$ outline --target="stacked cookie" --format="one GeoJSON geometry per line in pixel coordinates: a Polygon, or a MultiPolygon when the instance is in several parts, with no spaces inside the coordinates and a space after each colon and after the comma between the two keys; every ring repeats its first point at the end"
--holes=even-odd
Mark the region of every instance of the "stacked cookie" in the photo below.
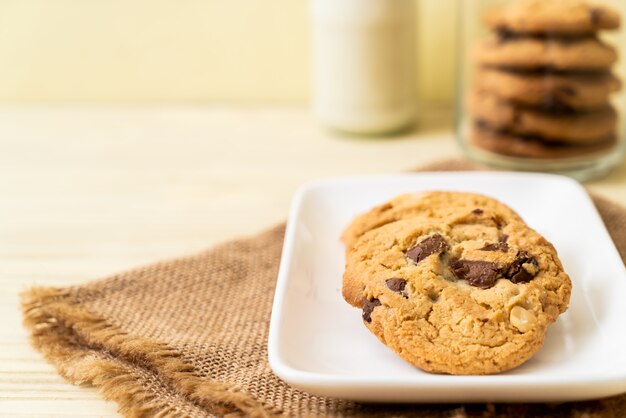
{"type": "Polygon", "coordinates": [[[542,347],[547,329],[567,307],[572,286],[553,246],[524,222],[516,212],[496,200],[476,193],[435,192],[402,195],[355,218],[346,229],[342,237],[346,245],[346,267],[343,278],[342,296],[350,304],[361,309],[364,325],[399,356],[423,370],[435,373],[464,374],[488,374],[501,372],[522,364],[542,347]]]}
{"type": "Polygon", "coordinates": [[[610,101],[610,95],[621,88],[621,83],[610,71],[617,58],[616,49],[597,38],[599,30],[619,28],[620,15],[608,6],[593,5],[577,0],[517,0],[502,8],[492,9],[485,15],[485,24],[495,32],[491,37],[478,45],[474,55],[477,65],[473,88],[468,92],[467,103],[473,122],[470,138],[475,145],[496,153],[520,157],[539,158],[560,158],[590,154],[611,148],[616,142],[618,116],[610,101]]]}

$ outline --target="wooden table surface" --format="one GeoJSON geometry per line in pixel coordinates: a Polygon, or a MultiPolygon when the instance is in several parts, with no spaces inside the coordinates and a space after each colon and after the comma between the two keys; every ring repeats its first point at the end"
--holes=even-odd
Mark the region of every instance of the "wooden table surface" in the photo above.
{"type": "MultiPolygon", "coordinates": [[[[17,294],[31,285],[59,286],[76,284],[157,260],[196,252],[224,240],[259,231],[286,218],[292,194],[299,184],[312,179],[329,176],[396,172],[438,159],[461,156],[451,134],[447,112],[425,111],[417,131],[389,139],[342,137],[320,128],[305,108],[213,107],[8,107],[0,108],[0,314],[4,323],[0,328],[0,417],[118,417],[115,403],[102,401],[95,389],[69,385],[28,344],[26,331],[22,327],[17,294]]],[[[591,189],[626,205],[626,167],[621,167],[607,178],[590,184],[591,189]]]]}

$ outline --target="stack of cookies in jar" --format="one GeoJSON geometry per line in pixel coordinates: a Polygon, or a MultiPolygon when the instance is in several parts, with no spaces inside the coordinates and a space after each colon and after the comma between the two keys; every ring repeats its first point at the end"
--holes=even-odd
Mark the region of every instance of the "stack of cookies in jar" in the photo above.
{"type": "Polygon", "coordinates": [[[616,49],[599,38],[600,33],[620,28],[620,16],[616,10],[604,5],[593,5],[579,0],[516,0],[503,7],[488,10],[483,20],[493,34],[479,44],[473,54],[476,65],[473,85],[467,95],[467,103],[472,119],[470,139],[474,145],[494,153],[523,158],[558,158],[584,156],[609,150],[617,144],[618,115],[611,101],[611,95],[621,89],[621,82],[611,71],[618,58],[616,49]]]}

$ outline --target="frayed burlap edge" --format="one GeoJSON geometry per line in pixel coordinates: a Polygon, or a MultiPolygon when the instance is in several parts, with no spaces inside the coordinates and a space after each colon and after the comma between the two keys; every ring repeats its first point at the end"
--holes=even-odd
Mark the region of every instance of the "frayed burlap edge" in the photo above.
{"type": "Polygon", "coordinates": [[[258,401],[236,388],[217,382],[208,382],[194,375],[192,367],[184,362],[179,353],[163,344],[135,336],[128,338],[126,333],[103,319],[83,309],[67,290],[56,288],[43,288],[39,287],[23,292],[21,298],[25,327],[31,331],[30,339],[33,346],[42,353],[47,360],[56,366],[59,373],[75,385],[88,384],[98,388],[104,398],[118,403],[120,413],[132,417],[151,417],[183,415],[179,409],[175,409],[170,402],[150,390],[142,369],[152,374],[156,374],[179,395],[185,396],[184,400],[192,409],[200,408],[205,412],[220,416],[270,417],[280,411],[270,412],[258,401]],[[100,353],[109,353],[109,357],[100,353]],[[123,363],[128,358],[128,364],[123,363]]]}

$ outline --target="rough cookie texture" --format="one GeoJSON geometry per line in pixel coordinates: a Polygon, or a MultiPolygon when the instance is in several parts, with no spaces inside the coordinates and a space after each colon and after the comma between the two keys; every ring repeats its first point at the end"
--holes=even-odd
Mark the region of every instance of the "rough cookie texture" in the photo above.
{"type": "Polygon", "coordinates": [[[614,48],[594,37],[572,38],[561,38],[547,39],[531,37],[520,37],[504,38],[500,36],[494,36],[479,44],[475,51],[475,56],[478,63],[488,66],[522,69],[584,70],[606,70],[617,61],[617,54],[614,48]]]}
{"type": "Polygon", "coordinates": [[[482,195],[469,193],[425,192],[426,193],[403,194],[356,217],[345,230],[342,238],[348,250],[358,238],[370,230],[401,219],[416,217],[439,220],[445,217],[455,216],[461,210],[469,212],[473,210],[481,211],[488,208],[502,217],[522,220],[513,210],[497,201],[482,195]]]}
{"type": "Polygon", "coordinates": [[[580,156],[589,156],[609,152],[617,145],[617,141],[616,136],[610,136],[598,142],[588,145],[572,145],[547,141],[538,136],[524,136],[516,135],[505,131],[501,131],[476,123],[470,129],[469,138],[469,142],[484,150],[507,156],[524,158],[553,159],[572,158],[580,156]]]}
{"type": "Polygon", "coordinates": [[[583,110],[602,108],[609,106],[610,95],[621,88],[621,83],[611,72],[587,73],[562,73],[530,71],[509,71],[492,68],[480,68],[474,78],[474,84],[477,90],[485,92],[513,102],[548,110],[560,109],[583,110]]]}
{"type": "Polygon", "coordinates": [[[567,0],[520,0],[505,7],[491,9],[485,14],[484,18],[486,25],[494,29],[516,32],[532,33],[571,34],[584,34],[593,33],[602,29],[617,29],[620,25],[620,17],[618,12],[607,5],[567,0]]]}
{"type": "Polygon", "coordinates": [[[621,81],[611,73],[611,67],[617,62],[618,54],[615,47],[601,40],[601,30],[616,29],[621,25],[619,11],[605,5],[589,3],[584,0],[513,0],[484,10],[483,18],[492,35],[478,43],[472,52],[476,67],[472,87],[467,91],[466,102],[472,125],[468,130],[467,145],[490,153],[529,159],[542,159],[545,165],[549,160],[590,158],[615,150],[618,127],[618,117],[610,96],[621,89],[621,81]]]}
{"type": "Polygon", "coordinates": [[[549,112],[514,104],[500,99],[495,95],[476,92],[468,93],[468,100],[472,115],[475,119],[483,122],[494,128],[501,129],[522,136],[540,136],[544,141],[553,142],[562,142],[581,145],[604,142],[606,138],[616,136],[617,112],[610,106],[592,111],[578,113],[564,112],[560,110],[549,112]]]}
{"type": "MultiPolygon", "coordinates": [[[[567,309],[571,288],[569,277],[565,274],[553,246],[516,216],[504,216],[496,210],[503,204],[480,207],[468,207],[465,194],[459,194],[460,206],[439,218],[409,217],[369,229],[347,251],[344,278],[344,296],[349,303],[363,309],[364,324],[385,344],[407,361],[429,372],[457,374],[487,374],[500,372],[521,365],[541,348],[548,325],[567,309]]],[[[448,198],[453,199],[456,193],[447,192],[448,198]]]]}

